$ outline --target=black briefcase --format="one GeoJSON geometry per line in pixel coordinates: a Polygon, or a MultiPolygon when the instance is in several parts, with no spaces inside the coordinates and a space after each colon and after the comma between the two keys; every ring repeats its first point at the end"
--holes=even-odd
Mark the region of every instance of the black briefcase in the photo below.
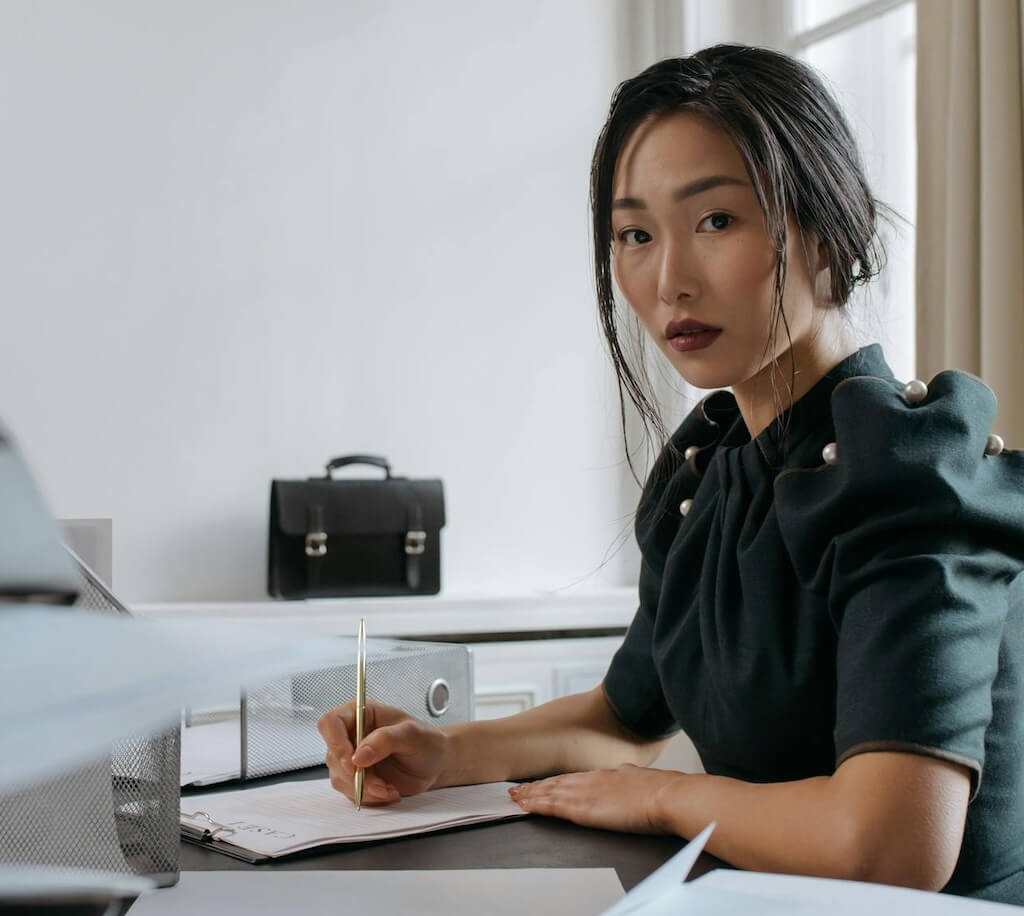
{"type": "Polygon", "coordinates": [[[308,598],[437,594],[440,589],[440,530],[445,524],[443,488],[441,479],[417,480],[392,476],[388,460],[373,455],[350,455],[329,460],[324,477],[301,480],[272,480],[269,518],[268,593],[277,598],[308,598]],[[353,463],[371,465],[385,470],[384,479],[334,479],[333,470],[353,463]]]}

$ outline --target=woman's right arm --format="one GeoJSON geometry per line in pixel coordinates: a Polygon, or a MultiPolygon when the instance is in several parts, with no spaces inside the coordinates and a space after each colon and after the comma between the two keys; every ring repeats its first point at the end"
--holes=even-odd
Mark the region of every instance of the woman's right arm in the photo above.
{"type": "Polygon", "coordinates": [[[646,766],[657,758],[668,739],[653,740],[640,738],[622,726],[609,705],[600,685],[591,691],[562,697],[509,717],[447,726],[442,729],[449,739],[451,750],[449,761],[440,774],[434,786],[526,779],[613,767],[626,763],[646,766]]]}
{"type": "Polygon", "coordinates": [[[368,733],[357,750],[354,746],[354,716],[352,703],[327,712],[317,724],[327,746],[326,760],[334,787],[352,798],[354,766],[369,768],[364,795],[366,803],[389,803],[403,796],[446,786],[531,778],[617,766],[623,763],[648,764],[658,756],[668,739],[652,740],[640,738],[621,725],[599,686],[589,692],[562,697],[515,715],[436,728],[394,708],[370,704],[367,710],[368,733]]]}

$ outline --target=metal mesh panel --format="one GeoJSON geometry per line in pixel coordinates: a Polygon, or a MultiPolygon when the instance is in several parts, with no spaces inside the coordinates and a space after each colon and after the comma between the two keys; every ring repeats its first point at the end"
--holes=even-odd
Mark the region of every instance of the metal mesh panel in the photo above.
{"type": "MultiPolygon", "coordinates": [[[[332,666],[265,683],[247,691],[242,704],[242,776],[250,778],[324,763],[324,744],[316,728],[317,719],[327,710],[351,701],[355,694],[355,663],[332,666]]],[[[367,699],[399,708],[436,725],[468,721],[472,715],[471,661],[466,646],[387,640],[367,640],[367,699]],[[428,695],[433,687],[435,702],[446,695],[447,709],[437,716],[428,709],[428,695]],[[441,679],[448,690],[435,685],[441,679]]],[[[340,640],[339,658],[355,659],[355,640],[340,640]]]]}
{"type": "Polygon", "coordinates": [[[47,781],[26,790],[4,796],[0,802],[3,813],[0,823],[0,852],[5,863],[24,863],[83,867],[106,871],[126,872],[130,870],[117,838],[112,812],[114,807],[110,762],[106,760],[47,781]]]}
{"type": "MultiPolygon", "coordinates": [[[[153,878],[161,887],[177,882],[178,871],[180,789],[179,784],[180,749],[178,728],[153,736],[127,737],[114,744],[109,757],[25,790],[0,796],[0,863],[35,864],[88,868],[134,873],[153,878]]],[[[117,613],[129,612],[75,556],[81,578],[80,596],[75,606],[117,613]]]]}

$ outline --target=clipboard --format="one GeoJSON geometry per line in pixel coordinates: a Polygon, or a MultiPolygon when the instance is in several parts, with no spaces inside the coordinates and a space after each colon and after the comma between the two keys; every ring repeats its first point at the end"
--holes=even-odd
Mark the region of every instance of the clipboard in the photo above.
{"type": "Polygon", "coordinates": [[[218,834],[223,833],[225,837],[235,834],[235,829],[214,821],[205,811],[198,810],[190,813],[181,812],[180,834],[182,839],[194,845],[206,847],[250,864],[256,864],[272,861],[272,856],[256,853],[221,838],[218,834]],[[187,818],[195,823],[185,822],[187,818]]]}
{"type": "Polygon", "coordinates": [[[528,816],[507,794],[513,784],[505,782],[443,788],[405,798],[393,805],[364,807],[357,812],[352,802],[332,788],[328,778],[285,782],[253,788],[185,797],[180,815],[180,833],[184,840],[252,864],[275,861],[310,849],[376,842],[528,816]]]}

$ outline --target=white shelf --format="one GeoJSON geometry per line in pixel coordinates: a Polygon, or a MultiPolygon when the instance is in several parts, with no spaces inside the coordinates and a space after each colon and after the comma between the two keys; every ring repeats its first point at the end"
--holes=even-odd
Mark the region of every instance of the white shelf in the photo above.
{"type": "Polygon", "coordinates": [[[298,601],[270,601],[145,604],[132,605],[131,610],[143,616],[182,619],[215,619],[222,622],[257,623],[324,634],[353,635],[360,617],[365,617],[371,634],[378,637],[468,634],[479,636],[490,634],[546,634],[571,635],[577,631],[613,630],[627,627],[636,609],[636,587],[632,586],[568,594],[541,593],[513,595],[474,593],[420,597],[359,598],[298,601]]]}

